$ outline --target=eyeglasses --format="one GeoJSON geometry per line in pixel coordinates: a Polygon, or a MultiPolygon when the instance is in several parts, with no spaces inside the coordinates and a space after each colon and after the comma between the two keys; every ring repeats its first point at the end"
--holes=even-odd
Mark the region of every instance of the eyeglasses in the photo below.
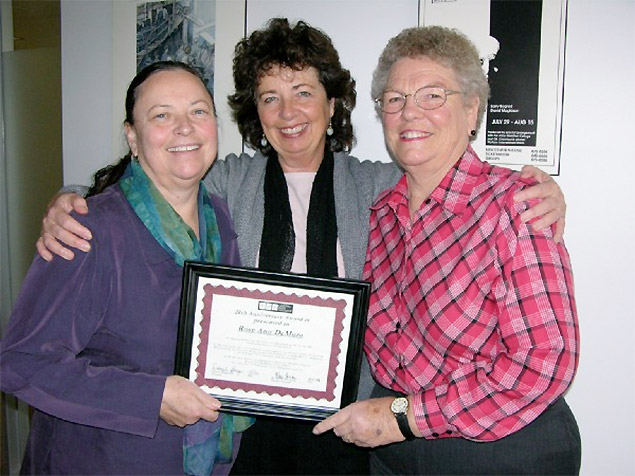
{"type": "Polygon", "coordinates": [[[413,96],[415,103],[421,108],[425,110],[433,110],[439,108],[444,105],[447,100],[447,96],[454,94],[463,94],[463,92],[437,87],[422,87],[413,94],[404,94],[398,91],[386,90],[378,97],[375,100],[381,110],[386,113],[391,114],[399,112],[405,107],[408,96],[413,96]]]}

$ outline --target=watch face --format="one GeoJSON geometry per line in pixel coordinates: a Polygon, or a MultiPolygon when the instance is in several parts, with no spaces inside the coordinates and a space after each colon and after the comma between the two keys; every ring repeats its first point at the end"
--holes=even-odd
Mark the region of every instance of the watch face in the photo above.
{"type": "Polygon", "coordinates": [[[397,414],[406,413],[408,408],[408,402],[407,398],[403,397],[399,397],[394,400],[391,405],[391,409],[393,413],[397,414]]]}

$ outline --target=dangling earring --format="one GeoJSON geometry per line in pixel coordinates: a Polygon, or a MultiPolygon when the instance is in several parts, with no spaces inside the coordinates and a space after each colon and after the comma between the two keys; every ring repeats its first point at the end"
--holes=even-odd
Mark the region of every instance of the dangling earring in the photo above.
{"type": "Polygon", "coordinates": [[[260,143],[262,147],[266,147],[268,144],[268,142],[266,137],[263,133],[263,135],[261,139],[260,143]]]}
{"type": "Polygon", "coordinates": [[[131,153],[131,157],[130,155],[131,161],[138,161],[138,156],[131,153]]]}
{"type": "Polygon", "coordinates": [[[329,125],[326,131],[327,136],[332,136],[334,132],[332,125],[332,123],[330,119],[329,121],[329,125]]]}
{"type": "Polygon", "coordinates": [[[470,134],[472,137],[476,136],[476,130],[472,129],[470,132],[470,134]]]}

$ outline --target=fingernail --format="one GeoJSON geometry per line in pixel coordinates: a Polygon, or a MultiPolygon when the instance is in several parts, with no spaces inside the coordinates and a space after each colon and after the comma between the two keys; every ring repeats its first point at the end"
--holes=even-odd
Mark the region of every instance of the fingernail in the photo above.
{"type": "Polygon", "coordinates": [[[86,252],[90,251],[91,247],[90,244],[82,244],[80,249],[85,252],[86,252]]]}

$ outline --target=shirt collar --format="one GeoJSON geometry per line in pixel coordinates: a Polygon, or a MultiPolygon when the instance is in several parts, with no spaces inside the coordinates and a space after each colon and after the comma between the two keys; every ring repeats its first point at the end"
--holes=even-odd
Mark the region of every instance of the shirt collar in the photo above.
{"type": "MultiPolygon", "coordinates": [[[[461,157],[448,172],[422,205],[425,206],[428,201],[433,201],[455,215],[461,215],[466,208],[477,180],[482,171],[484,164],[469,144],[467,148],[461,157]]],[[[408,192],[406,176],[404,174],[396,186],[380,195],[371,209],[375,210],[389,205],[397,214],[405,206],[405,212],[408,213],[408,192]]]]}

